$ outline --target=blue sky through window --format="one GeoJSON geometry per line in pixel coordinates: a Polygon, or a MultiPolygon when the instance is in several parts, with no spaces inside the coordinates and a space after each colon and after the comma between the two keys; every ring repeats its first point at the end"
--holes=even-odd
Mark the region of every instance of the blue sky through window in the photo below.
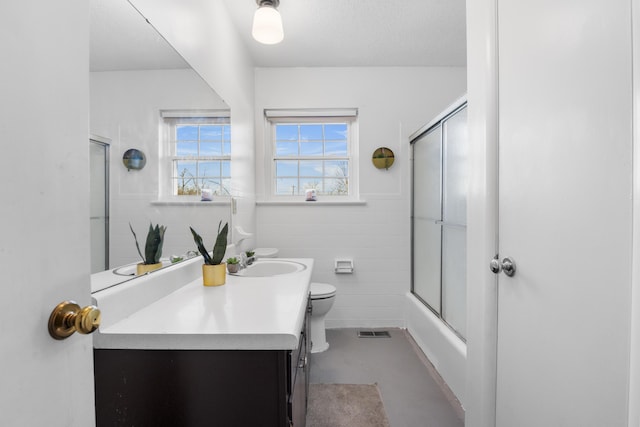
{"type": "Polygon", "coordinates": [[[211,188],[216,194],[229,194],[230,174],[231,134],[229,124],[193,123],[182,124],[178,122],[175,127],[175,156],[173,162],[173,171],[172,175],[174,194],[181,195],[198,195],[203,187],[211,188]]]}
{"type": "Polygon", "coordinates": [[[348,139],[349,127],[348,123],[275,123],[275,195],[304,195],[305,189],[315,188],[320,194],[348,195],[349,167],[349,144],[348,139]]]}

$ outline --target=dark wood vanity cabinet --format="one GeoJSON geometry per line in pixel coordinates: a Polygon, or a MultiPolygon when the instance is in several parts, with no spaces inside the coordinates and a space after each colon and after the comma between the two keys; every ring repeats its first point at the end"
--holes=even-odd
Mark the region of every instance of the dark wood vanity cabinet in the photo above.
{"type": "Polygon", "coordinates": [[[97,426],[210,427],[305,427],[310,362],[309,322],[310,308],[308,304],[306,317],[297,350],[158,350],[94,349],[95,392],[96,418],[97,426]]]}

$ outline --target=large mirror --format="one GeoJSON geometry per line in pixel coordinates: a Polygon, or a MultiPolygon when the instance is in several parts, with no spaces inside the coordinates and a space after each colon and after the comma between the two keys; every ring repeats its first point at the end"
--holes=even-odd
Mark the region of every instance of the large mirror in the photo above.
{"type": "MultiPolygon", "coordinates": [[[[226,155],[230,156],[228,116],[230,108],[126,0],[91,0],[90,87],[90,112],[92,187],[92,283],[99,278],[100,284],[92,284],[93,290],[134,278],[135,264],[141,262],[130,227],[134,229],[143,254],[149,224],[166,226],[162,257],[165,265],[171,265],[170,257],[182,257],[195,248],[188,226],[193,226],[204,238],[206,243],[215,236],[219,222],[231,222],[229,189],[230,179],[230,162],[219,160],[226,155]],[[183,144],[179,149],[171,148],[176,131],[193,138],[193,132],[221,137],[220,143],[210,143],[212,136],[207,137],[207,150],[216,160],[209,159],[207,172],[203,172],[204,164],[188,158],[197,154],[183,144]],[[123,163],[123,154],[132,148],[144,153],[146,162],[142,169],[127,169],[123,163]],[[205,128],[196,121],[192,126],[179,128],[185,117],[205,117],[215,124],[205,128]],[[213,193],[212,201],[202,201],[200,190],[204,187],[213,193]],[[183,156],[177,164],[176,155],[183,156]]],[[[199,142],[195,145],[203,152],[205,144],[199,142]]]]}

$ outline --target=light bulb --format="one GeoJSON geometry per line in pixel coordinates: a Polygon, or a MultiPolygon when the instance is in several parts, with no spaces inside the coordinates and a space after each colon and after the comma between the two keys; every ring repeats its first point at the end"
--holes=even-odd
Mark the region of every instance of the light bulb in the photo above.
{"type": "Polygon", "coordinates": [[[264,44],[276,44],[281,42],[284,36],[281,15],[272,5],[261,5],[256,11],[254,15],[252,34],[253,38],[257,41],[264,44]]]}

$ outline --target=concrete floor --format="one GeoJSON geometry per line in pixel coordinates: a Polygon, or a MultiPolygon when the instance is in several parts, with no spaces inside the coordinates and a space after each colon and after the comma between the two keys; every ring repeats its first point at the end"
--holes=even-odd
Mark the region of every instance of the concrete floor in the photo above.
{"type": "Polygon", "coordinates": [[[391,427],[464,427],[464,411],[407,332],[400,329],[385,329],[390,332],[391,338],[358,338],[358,329],[331,329],[326,331],[330,348],[325,352],[311,354],[311,383],[378,384],[391,427]]]}

